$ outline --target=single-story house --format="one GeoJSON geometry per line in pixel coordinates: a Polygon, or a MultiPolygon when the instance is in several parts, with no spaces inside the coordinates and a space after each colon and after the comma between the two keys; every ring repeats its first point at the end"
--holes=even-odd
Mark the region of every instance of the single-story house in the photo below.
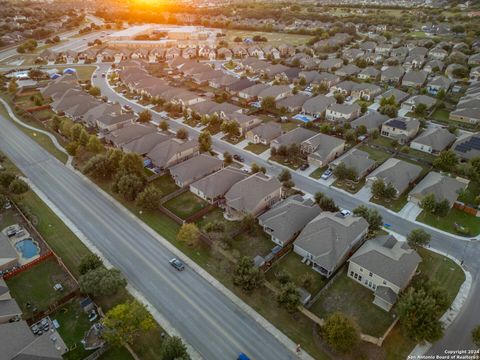
{"type": "Polygon", "coordinates": [[[419,70],[411,70],[405,74],[402,80],[402,85],[405,86],[413,87],[418,88],[422,86],[425,82],[427,78],[428,74],[427,72],[419,70]]]}
{"type": "Polygon", "coordinates": [[[345,140],[334,137],[326,134],[319,133],[314,136],[306,140],[301,143],[301,151],[307,155],[307,160],[309,164],[319,167],[322,167],[326,165],[343,153],[345,145],[345,140]]]}
{"type": "Polygon", "coordinates": [[[385,121],[386,122],[389,118],[389,117],[378,112],[373,110],[368,110],[365,114],[351,122],[351,128],[355,129],[362,125],[366,127],[367,131],[371,131],[375,129],[379,129],[385,121]]]}
{"type": "Polygon", "coordinates": [[[114,130],[105,136],[105,140],[115,146],[120,147],[125,144],[148,134],[152,133],[157,132],[157,128],[150,124],[143,124],[133,123],[133,124],[114,130]]]}
{"type": "Polygon", "coordinates": [[[365,176],[374,168],[376,163],[372,158],[371,160],[368,153],[364,151],[354,148],[343,156],[333,161],[330,165],[331,168],[335,168],[337,166],[342,163],[348,168],[353,169],[357,175],[356,179],[359,180],[365,176]]]}
{"type": "Polygon", "coordinates": [[[289,112],[296,112],[302,109],[302,107],[306,101],[310,99],[310,97],[304,94],[294,94],[296,95],[286,97],[276,102],[276,108],[280,109],[284,108],[285,109],[289,112]]]}
{"type": "Polygon", "coordinates": [[[456,140],[456,136],[448,131],[447,129],[441,128],[435,128],[426,131],[413,140],[411,141],[410,148],[432,154],[437,154],[448,147],[456,140]]]}
{"type": "Polygon", "coordinates": [[[459,158],[465,160],[469,160],[480,156],[480,133],[476,133],[472,134],[469,134],[461,137],[452,145],[452,149],[459,158]]]}
{"type": "Polygon", "coordinates": [[[350,104],[346,103],[340,104],[334,103],[329,106],[326,111],[325,118],[328,120],[338,122],[343,122],[350,121],[356,118],[360,115],[361,111],[360,106],[356,103],[350,104]]]}
{"type": "Polygon", "coordinates": [[[302,127],[298,127],[293,130],[286,133],[278,137],[271,142],[271,147],[278,149],[281,145],[289,146],[293,144],[300,144],[304,141],[309,139],[317,135],[317,133],[311,130],[306,129],[302,127]]]}
{"type": "Polygon", "coordinates": [[[303,104],[302,108],[302,112],[317,118],[323,117],[329,105],[336,103],[336,99],[332,97],[328,97],[324,95],[318,95],[309,99],[303,104]]]}
{"type": "Polygon", "coordinates": [[[311,265],[313,269],[328,278],[339,268],[350,255],[361,243],[368,231],[368,223],[364,218],[351,215],[343,216],[342,214],[329,212],[324,211],[308,223],[298,236],[294,243],[294,252],[301,256],[305,261],[307,265],[311,265]]]}
{"type": "Polygon", "coordinates": [[[183,140],[176,138],[171,138],[156,145],[151,151],[146,154],[146,157],[151,160],[154,166],[160,169],[165,169],[188,159],[198,154],[199,154],[199,145],[197,140],[183,140]]]}
{"type": "Polygon", "coordinates": [[[282,128],[280,124],[275,122],[269,122],[267,123],[263,123],[247,131],[246,135],[246,139],[250,142],[256,144],[260,144],[269,145],[271,141],[272,141],[282,135],[282,128]]]}
{"type": "Polygon", "coordinates": [[[396,104],[400,104],[407,99],[410,95],[407,93],[403,91],[399,90],[395,88],[393,88],[376,97],[375,102],[380,103],[382,99],[382,98],[389,99],[390,99],[392,96],[395,101],[396,104]]]}
{"type": "Polygon", "coordinates": [[[223,165],[223,161],[215,157],[205,154],[200,154],[189,159],[171,167],[169,170],[171,175],[177,186],[184,187],[204,177],[222,169],[223,165]]]}
{"type": "Polygon", "coordinates": [[[121,145],[122,150],[127,153],[135,153],[142,156],[146,155],[149,152],[156,146],[161,143],[169,139],[174,138],[175,134],[171,132],[152,132],[121,145]]]}
{"type": "Polygon", "coordinates": [[[435,104],[436,103],[436,99],[426,95],[414,95],[402,103],[401,108],[407,111],[414,111],[416,107],[420,104],[424,104],[426,106],[427,110],[431,109],[435,104]]]}

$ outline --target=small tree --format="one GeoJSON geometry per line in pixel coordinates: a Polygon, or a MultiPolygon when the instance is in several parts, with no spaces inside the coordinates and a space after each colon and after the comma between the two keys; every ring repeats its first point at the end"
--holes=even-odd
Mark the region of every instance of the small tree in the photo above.
{"type": "Polygon", "coordinates": [[[339,209],[336,205],[333,199],[332,199],[328,197],[324,197],[320,200],[319,205],[319,207],[324,211],[335,212],[339,211],[339,209]]]}
{"type": "Polygon", "coordinates": [[[223,157],[224,157],[224,161],[225,165],[229,165],[233,163],[233,156],[228,152],[224,152],[223,157]]]}
{"type": "Polygon", "coordinates": [[[433,213],[435,211],[436,203],[436,199],[434,194],[432,193],[431,193],[424,196],[420,203],[420,207],[425,211],[429,213],[433,213]]]}
{"type": "Polygon", "coordinates": [[[316,192],[314,196],[315,202],[318,204],[320,204],[321,199],[325,197],[325,195],[321,192],[316,192]]]}
{"type": "Polygon", "coordinates": [[[79,265],[78,266],[78,270],[81,276],[82,275],[83,275],[90,271],[98,268],[102,266],[103,266],[102,260],[100,259],[98,255],[92,253],[87,255],[82,258],[79,265]]]}
{"type": "Polygon", "coordinates": [[[276,105],[274,97],[268,96],[261,101],[261,108],[264,110],[270,110],[274,109],[276,105]]]}
{"type": "Polygon", "coordinates": [[[119,172],[123,174],[131,174],[136,175],[141,178],[144,174],[143,172],[144,166],[142,158],[136,153],[124,153],[120,151],[118,152],[109,152],[109,159],[113,160],[112,167],[114,168],[118,168],[119,172]],[[118,165],[115,164],[118,162],[118,165]]]}
{"type": "Polygon", "coordinates": [[[177,138],[183,140],[187,140],[188,138],[188,133],[187,129],[183,128],[181,128],[177,130],[176,135],[177,138]]]}
{"type": "Polygon", "coordinates": [[[120,347],[126,344],[132,345],[135,341],[142,333],[155,328],[155,322],[150,314],[145,307],[136,300],[134,300],[117,305],[107,312],[106,315],[102,321],[105,327],[105,331],[102,335],[109,344],[118,347],[120,347]]]}
{"type": "Polygon", "coordinates": [[[95,96],[99,96],[101,95],[101,91],[99,87],[93,86],[88,90],[88,91],[90,95],[95,96]]]}
{"type": "Polygon", "coordinates": [[[435,215],[439,217],[443,217],[447,216],[450,210],[450,202],[449,204],[448,200],[444,199],[444,200],[437,202],[435,208],[435,215]]]}
{"type": "Polygon", "coordinates": [[[423,246],[427,245],[430,241],[431,239],[431,235],[424,230],[420,228],[419,228],[412,230],[407,237],[407,241],[410,246],[414,247],[419,246],[423,246]]]}
{"type": "Polygon", "coordinates": [[[0,172],[0,186],[7,190],[10,185],[17,177],[14,173],[7,171],[3,172],[0,172]]]}
{"type": "Polygon", "coordinates": [[[383,197],[386,187],[386,186],[383,180],[382,179],[378,179],[374,181],[371,187],[371,191],[373,196],[379,198],[383,197]]]}
{"type": "Polygon", "coordinates": [[[8,87],[8,91],[11,93],[15,93],[17,91],[18,87],[16,80],[17,79],[12,78],[9,82],[8,87]]]}
{"type": "Polygon", "coordinates": [[[29,189],[29,185],[24,181],[18,178],[16,178],[9,184],[8,188],[9,192],[16,195],[20,195],[27,192],[29,189]]]}
{"type": "Polygon", "coordinates": [[[353,210],[354,215],[363,217],[369,224],[369,230],[372,231],[376,231],[380,229],[383,223],[383,221],[382,217],[378,211],[378,210],[372,208],[368,208],[368,207],[364,205],[359,206],[353,210]]]}
{"type": "Polygon", "coordinates": [[[144,210],[148,210],[152,211],[154,210],[158,210],[162,196],[162,192],[154,185],[149,185],[140,193],[138,195],[136,199],[136,205],[144,210]]]}
{"type": "Polygon", "coordinates": [[[135,200],[139,193],[143,191],[145,183],[143,178],[133,174],[129,174],[119,177],[118,181],[114,184],[113,189],[114,191],[123,196],[125,200],[131,201],[135,200]]]}
{"type": "Polygon", "coordinates": [[[200,239],[200,232],[197,226],[193,223],[186,223],[181,226],[181,227],[177,235],[177,240],[181,242],[185,243],[189,246],[193,246],[197,245],[200,239]]]}
{"type": "Polygon", "coordinates": [[[145,110],[141,112],[140,111],[138,118],[138,122],[143,123],[149,123],[152,119],[152,115],[150,111],[149,110],[145,110]]]}
{"type": "Polygon", "coordinates": [[[169,129],[169,125],[167,121],[163,120],[159,123],[159,128],[163,131],[167,131],[169,129]]]}
{"type": "Polygon", "coordinates": [[[284,182],[291,180],[291,172],[289,170],[285,169],[284,168],[280,174],[279,173],[278,180],[283,183],[284,182]]]}
{"type": "Polygon", "coordinates": [[[163,342],[162,347],[160,352],[162,360],[190,360],[190,356],[188,354],[186,346],[184,345],[182,341],[179,337],[174,336],[168,338],[163,342]]]}
{"type": "Polygon", "coordinates": [[[103,145],[96,135],[90,135],[88,141],[86,145],[86,149],[91,152],[95,154],[101,153],[105,149],[103,145]]]}
{"type": "Polygon", "coordinates": [[[78,140],[80,144],[80,145],[85,147],[88,143],[90,139],[90,135],[88,133],[85,129],[82,129],[82,132],[81,130],[79,138],[78,140]]]}
{"type": "Polygon", "coordinates": [[[289,282],[281,286],[280,291],[277,296],[277,301],[279,305],[287,309],[288,312],[292,313],[296,312],[298,307],[300,304],[300,296],[294,282],[289,282]]]}
{"type": "Polygon", "coordinates": [[[224,121],[221,126],[221,131],[228,135],[230,137],[238,137],[240,134],[238,123],[235,121],[224,121]]]}
{"type": "Polygon", "coordinates": [[[79,280],[80,289],[83,293],[87,293],[96,296],[109,296],[114,295],[117,291],[126,286],[126,281],[121,274],[119,270],[113,269],[108,270],[102,266],[89,271],[80,277],[79,280]]]}
{"type": "Polygon", "coordinates": [[[347,353],[352,351],[359,342],[360,338],[358,325],[352,320],[342,313],[336,312],[329,316],[326,320],[324,325],[321,329],[321,334],[326,343],[334,350],[340,353],[347,353]]]}
{"type": "Polygon", "coordinates": [[[264,279],[264,273],[259,269],[254,266],[254,262],[251,258],[244,256],[236,265],[234,271],[233,277],[233,281],[234,285],[239,286],[245,291],[251,291],[256,288],[260,287],[263,283],[264,279]]]}
{"type": "Polygon", "coordinates": [[[453,171],[457,165],[458,163],[458,159],[456,155],[453,151],[454,150],[443,150],[445,151],[441,151],[437,158],[434,160],[433,165],[437,168],[444,171],[453,171]]]}
{"type": "Polygon", "coordinates": [[[211,152],[212,142],[211,136],[209,132],[204,130],[200,133],[198,138],[199,146],[201,152],[211,152]]]}

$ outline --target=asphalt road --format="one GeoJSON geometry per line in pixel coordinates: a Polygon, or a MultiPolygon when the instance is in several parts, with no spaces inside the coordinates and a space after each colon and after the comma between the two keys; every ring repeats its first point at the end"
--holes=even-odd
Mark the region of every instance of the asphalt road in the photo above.
{"type": "MultiPolygon", "coordinates": [[[[478,308],[478,299],[480,299],[480,288],[478,284],[480,269],[480,241],[466,241],[408,220],[391,211],[371,203],[367,204],[345,193],[324,185],[307,176],[292,171],[292,178],[298,188],[310,194],[320,191],[333,198],[338,206],[347,209],[353,209],[361,204],[377,208],[381,214],[385,223],[389,224],[391,230],[405,236],[413,229],[421,227],[432,235],[430,246],[458,259],[464,262],[464,267],[472,274],[473,280],[472,290],[455,322],[447,329],[445,337],[434,345],[429,354],[443,354],[445,349],[470,349],[474,347],[470,335],[471,330],[480,323],[480,312],[478,308]]],[[[268,174],[277,175],[283,170],[281,166],[264,160],[258,156],[247,151],[242,150],[227,142],[212,137],[213,149],[219,153],[227,151],[232,154],[239,154],[244,158],[246,164],[256,163],[266,167],[268,174]]],[[[94,85],[100,87],[102,95],[106,95],[110,100],[129,105],[137,112],[144,111],[144,107],[119,95],[108,86],[106,79],[98,75],[93,81],[94,85]]],[[[174,120],[169,120],[170,127],[173,131],[185,126],[174,120]]],[[[109,68],[110,64],[101,64],[96,74],[105,73],[109,68]]],[[[199,136],[200,130],[188,128],[190,135],[195,138],[199,136]]],[[[160,121],[161,117],[153,112],[153,121],[160,121]]]]}
{"type": "Polygon", "coordinates": [[[167,263],[174,255],[132,218],[120,210],[93,185],[62,164],[5,118],[0,116],[0,148],[41,191],[66,215],[105,256],[114,266],[121,270],[130,283],[171,323],[191,346],[206,359],[233,360],[243,351],[254,359],[297,359],[294,355],[281,343],[229,299],[193,270],[188,268],[183,272],[178,272],[167,263]]]}

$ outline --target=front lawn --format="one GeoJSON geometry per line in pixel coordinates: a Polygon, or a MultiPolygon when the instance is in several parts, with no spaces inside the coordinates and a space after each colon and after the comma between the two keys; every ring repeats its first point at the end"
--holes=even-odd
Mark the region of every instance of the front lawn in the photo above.
{"type": "Polygon", "coordinates": [[[339,180],[337,179],[333,184],[333,186],[340,188],[353,194],[357,193],[365,184],[365,178],[364,178],[357,182],[353,182],[348,180],[339,180]]]}
{"type": "Polygon", "coordinates": [[[23,312],[23,317],[27,319],[34,315],[35,308],[39,311],[46,310],[49,306],[69,293],[75,286],[73,279],[69,276],[57,262],[53,258],[44,261],[25,271],[7,280],[6,281],[12,296],[17,302],[23,312]],[[63,286],[63,291],[55,291],[54,286],[58,283],[63,286]]]}
{"type": "Polygon", "coordinates": [[[370,202],[372,202],[378,204],[387,208],[393,211],[398,212],[407,204],[408,200],[408,194],[412,188],[408,188],[402,195],[397,198],[392,200],[388,200],[380,198],[375,198],[375,196],[370,197],[370,202]]]}
{"type": "Polygon", "coordinates": [[[204,208],[209,205],[207,202],[188,191],[187,191],[170,200],[163,205],[168,209],[176,215],[183,219],[186,219],[204,208]]]}
{"type": "Polygon", "coordinates": [[[311,177],[318,180],[319,179],[320,179],[322,174],[327,170],[328,166],[323,166],[318,168],[309,175],[311,177]]]}
{"type": "MultiPolygon", "coordinates": [[[[305,290],[309,291],[312,295],[312,297],[315,296],[326,283],[326,279],[309,266],[301,262],[302,257],[292,251],[291,251],[276,262],[274,264],[268,271],[266,275],[268,280],[275,284],[276,280],[276,274],[283,272],[288,274],[298,287],[304,287],[304,280],[306,276],[311,277],[312,283],[310,287],[305,290]]],[[[279,286],[277,281],[277,286],[279,286]]]]}
{"type": "Polygon", "coordinates": [[[465,191],[461,192],[458,201],[462,202],[467,205],[474,207],[478,204],[476,204],[476,199],[480,194],[480,183],[472,181],[470,181],[465,191]]]}
{"type": "Polygon", "coordinates": [[[165,196],[177,190],[178,188],[171,176],[168,173],[157,178],[150,183],[152,184],[156,187],[162,192],[162,196],[165,196]]]}
{"type": "Polygon", "coordinates": [[[480,232],[480,220],[478,217],[468,214],[461,210],[454,208],[452,208],[446,216],[440,218],[433,215],[424,211],[418,216],[416,220],[445,231],[463,236],[477,236],[480,232]],[[467,229],[469,233],[463,233],[457,230],[456,224],[467,229]]]}
{"type": "Polygon", "coordinates": [[[244,149],[245,150],[250,151],[258,155],[266,151],[270,148],[268,145],[260,144],[249,143],[244,149]]]}

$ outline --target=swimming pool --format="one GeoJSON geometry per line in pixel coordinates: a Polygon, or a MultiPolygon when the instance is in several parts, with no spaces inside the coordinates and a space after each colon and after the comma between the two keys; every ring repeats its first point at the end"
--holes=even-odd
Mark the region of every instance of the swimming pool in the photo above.
{"type": "Polygon", "coordinates": [[[15,248],[22,254],[23,258],[28,259],[29,259],[39,254],[40,250],[36,243],[31,239],[25,239],[20,241],[15,244],[15,248]]]}
{"type": "Polygon", "coordinates": [[[313,120],[312,117],[306,115],[300,114],[296,114],[298,115],[293,116],[294,119],[299,120],[306,123],[309,122],[313,120]]]}

